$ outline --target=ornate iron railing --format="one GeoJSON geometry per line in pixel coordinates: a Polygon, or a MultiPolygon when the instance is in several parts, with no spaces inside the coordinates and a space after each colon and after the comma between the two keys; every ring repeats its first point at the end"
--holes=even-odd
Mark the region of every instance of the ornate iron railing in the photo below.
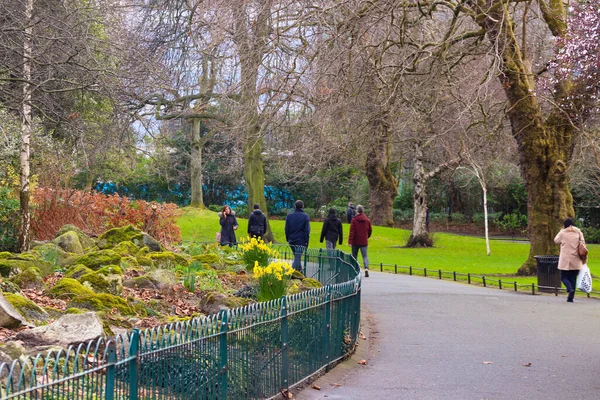
{"type": "MultiPolygon", "coordinates": [[[[325,368],[352,352],[356,344],[359,330],[361,281],[359,267],[351,256],[338,250],[302,249],[302,269],[307,275],[324,283],[323,287],[271,301],[225,311],[219,314],[141,331],[137,330],[110,340],[103,339],[67,349],[60,349],[0,365],[0,399],[84,399],[88,400],[109,399],[254,399],[274,396],[325,368]]],[[[294,254],[281,247],[281,258],[290,259],[294,254]]]]}

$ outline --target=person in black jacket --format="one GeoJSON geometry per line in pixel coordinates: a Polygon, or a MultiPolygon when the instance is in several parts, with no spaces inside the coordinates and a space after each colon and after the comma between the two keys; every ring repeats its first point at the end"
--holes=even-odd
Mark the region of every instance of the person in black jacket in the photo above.
{"type": "Polygon", "coordinates": [[[301,257],[309,242],[310,230],[310,220],[308,215],[303,210],[304,203],[300,200],[295,201],[295,210],[287,215],[285,225],[285,232],[286,240],[290,246],[294,254],[294,260],[292,266],[296,270],[301,271],[301,257]]]}
{"type": "Polygon", "coordinates": [[[251,237],[262,238],[266,232],[267,228],[267,219],[265,215],[259,208],[258,203],[253,205],[254,211],[250,214],[248,222],[248,235],[251,237]]]}
{"type": "Polygon", "coordinates": [[[356,212],[354,204],[351,202],[348,203],[348,208],[346,213],[347,217],[347,222],[350,224],[352,220],[356,214],[356,212]]]}
{"type": "Polygon", "coordinates": [[[236,244],[235,230],[237,230],[238,226],[237,220],[234,214],[228,205],[223,207],[222,212],[218,214],[220,218],[221,232],[220,245],[223,246],[227,245],[231,247],[236,244]]]}
{"type": "Polygon", "coordinates": [[[342,224],[340,219],[336,216],[336,212],[334,208],[329,208],[328,216],[325,220],[323,224],[320,240],[320,243],[323,243],[323,240],[326,239],[326,249],[335,249],[337,243],[342,244],[343,240],[342,224]]]}

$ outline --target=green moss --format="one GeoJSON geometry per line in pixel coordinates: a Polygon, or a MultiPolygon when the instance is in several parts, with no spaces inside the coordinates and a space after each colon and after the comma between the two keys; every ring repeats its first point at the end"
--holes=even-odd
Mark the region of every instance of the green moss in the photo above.
{"type": "Polygon", "coordinates": [[[0,259],[0,275],[6,277],[18,274],[30,268],[37,268],[40,272],[43,277],[47,276],[53,273],[54,269],[53,265],[47,262],[37,259],[23,259],[25,258],[18,258],[4,259],[0,259]]]}
{"type": "Polygon", "coordinates": [[[113,249],[115,252],[122,256],[134,256],[138,254],[139,250],[139,249],[133,242],[129,241],[125,241],[117,244],[113,249]]]}
{"type": "Polygon", "coordinates": [[[123,275],[123,271],[120,266],[116,265],[109,265],[104,267],[97,271],[99,273],[105,275],[123,275]]]}
{"type": "Polygon", "coordinates": [[[120,264],[123,269],[128,269],[139,265],[138,261],[135,257],[131,256],[126,256],[122,257],[121,262],[120,264]]]}
{"type": "Polygon", "coordinates": [[[163,252],[156,252],[148,253],[147,257],[151,259],[153,263],[157,268],[168,269],[174,269],[176,265],[188,266],[188,261],[182,256],[172,252],[167,251],[163,252]]]}
{"type": "Polygon", "coordinates": [[[301,280],[305,278],[305,277],[300,271],[294,270],[292,274],[292,279],[297,279],[301,280]]]}
{"type": "Polygon", "coordinates": [[[153,264],[153,262],[151,258],[144,256],[139,256],[139,254],[136,258],[138,264],[142,266],[152,266],[153,264]]]}
{"type": "Polygon", "coordinates": [[[71,307],[65,310],[65,314],[83,314],[90,311],[74,307],[71,307]]]}
{"type": "Polygon", "coordinates": [[[31,322],[36,321],[46,321],[49,317],[45,310],[38,306],[32,301],[25,297],[17,294],[5,293],[4,296],[23,317],[27,320],[31,322]]]}
{"type": "Polygon", "coordinates": [[[68,231],[63,234],[55,238],[53,241],[55,244],[65,251],[78,254],[83,254],[83,247],[76,232],[72,231],[68,231]]]}
{"type": "Polygon", "coordinates": [[[86,274],[91,273],[94,271],[82,264],[78,264],[69,268],[66,272],[65,277],[69,278],[78,279],[82,276],[86,274]]]}
{"type": "Polygon", "coordinates": [[[101,271],[93,272],[84,275],[79,278],[79,281],[84,284],[88,284],[97,292],[109,293],[115,295],[121,295],[123,290],[123,286],[122,275],[117,274],[103,273],[101,271]]]}
{"type": "Polygon", "coordinates": [[[11,257],[12,255],[12,253],[8,252],[0,252],[0,260],[7,259],[11,257]]]}
{"type": "Polygon", "coordinates": [[[79,257],[75,261],[76,264],[83,264],[92,269],[93,270],[97,270],[104,266],[109,265],[116,265],[120,264],[121,259],[120,255],[111,250],[101,250],[97,251],[91,252],[79,257]]]}
{"type": "Polygon", "coordinates": [[[114,228],[107,231],[99,237],[97,243],[99,248],[102,249],[112,248],[122,242],[129,241],[135,245],[139,247],[143,247],[143,235],[141,231],[131,225],[119,228],[114,228]]]}
{"type": "Polygon", "coordinates": [[[72,278],[61,278],[55,286],[47,291],[50,296],[57,298],[67,298],[71,299],[78,296],[87,295],[92,295],[95,293],[91,289],[85,286],[77,280],[72,278]]]}
{"type": "Polygon", "coordinates": [[[139,251],[138,255],[140,255],[144,256],[148,254],[149,252],[150,254],[150,250],[147,246],[143,246],[145,247],[142,247],[139,251]]]}
{"type": "Polygon", "coordinates": [[[94,240],[84,233],[82,230],[75,226],[70,224],[62,226],[56,235],[58,237],[69,231],[72,231],[76,233],[82,246],[84,250],[94,247],[94,240]]]}
{"type": "Polygon", "coordinates": [[[248,305],[251,301],[251,299],[232,296],[232,297],[227,298],[226,302],[225,300],[225,305],[230,308],[237,308],[242,307],[248,305]]]}
{"type": "Polygon", "coordinates": [[[98,311],[107,311],[115,309],[122,315],[133,316],[147,316],[146,311],[142,304],[134,302],[132,303],[121,297],[112,295],[107,293],[101,293],[95,294],[90,294],[78,296],[72,299],[68,307],[75,307],[98,311]]]}
{"type": "Polygon", "coordinates": [[[141,289],[152,289],[152,290],[156,289],[156,285],[154,283],[149,277],[145,276],[141,276],[133,278],[133,281],[134,285],[141,289]]]}
{"type": "Polygon", "coordinates": [[[41,271],[36,267],[31,267],[11,278],[11,281],[17,285],[22,289],[37,289],[35,290],[45,289],[46,285],[43,280],[41,271]]]}
{"type": "Polygon", "coordinates": [[[318,288],[322,287],[322,285],[318,280],[311,278],[306,278],[302,280],[302,286],[306,288],[318,288]]]}
{"type": "Polygon", "coordinates": [[[192,260],[194,260],[211,265],[219,264],[220,263],[220,259],[218,255],[214,254],[203,254],[192,257],[192,260]]]}

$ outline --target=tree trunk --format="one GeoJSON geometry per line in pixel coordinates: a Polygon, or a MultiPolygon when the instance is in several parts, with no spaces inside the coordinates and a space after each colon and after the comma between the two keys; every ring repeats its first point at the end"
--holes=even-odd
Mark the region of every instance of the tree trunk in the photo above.
{"type": "Polygon", "coordinates": [[[486,253],[489,257],[491,253],[489,235],[488,218],[487,195],[487,189],[485,184],[483,181],[479,181],[482,183],[483,198],[484,218],[485,235],[486,247],[486,253]]]}
{"type": "Polygon", "coordinates": [[[32,93],[31,81],[32,35],[33,26],[31,22],[33,6],[33,0],[26,0],[25,7],[25,29],[23,43],[23,81],[22,118],[21,130],[20,173],[20,214],[19,251],[23,252],[29,250],[30,244],[30,142],[32,130],[32,109],[31,105],[32,93]]]}
{"type": "Polygon", "coordinates": [[[191,133],[192,139],[190,171],[191,173],[191,206],[202,209],[205,208],[203,202],[202,175],[202,153],[203,141],[201,137],[201,122],[199,118],[193,118],[191,121],[191,133]]]}
{"type": "Polygon", "coordinates": [[[376,141],[370,148],[367,154],[366,167],[366,173],[369,183],[370,195],[369,199],[370,215],[370,219],[374,225],[389,226],[393,226],[393,201],[397,194],[397,183],[395,178],[392,173],[390,165],[390,134],[388,124],[384,121],[382,117],[375,120],[372,125],[373,129],[373,134],[376,141]]]}
{"type": "Polygon", "coordinates": [[[429,178],[425,171],[423,163],[423,154],[422,149],[418,143],[415,147],[413,178],[414,187],[413,208],[414,212],[413,221],[413,225],[411,235],[407,243],[406,247],[429,247],[434,244],[429,235],[426,224],[427,206],[427,185],[429,178]]]}
{"type": "MultiPolygon", "coordinates": [[[[574,216],[573,201],[569,190],[567,171],[574,145],[575,129],[569,120],[569,110],[555,109],[552,115],[544,122],[541,108],[534,94],[534,83],[530,63],[525,60],[515,33],[511,15],[507,6],[495,0],[493,7],[478,8],[482,3],[471,2],[478,12],[476,22],[484,29],[493,45],[499,51],[500,71],[499,78],[509,101],[508,113],[513,134],[517,140],[521,173],[528,191],[528,234],[530,242],[530,253],[528,259],[520,268],[517,273],[521,275],[531,275],[537,272],[534,255],[558,254],[559,250],[553,240],[564,218],[574,216]]],[[[556,8],[552,10],[553,15],[543,15],[555,35],[565,34],[560,25],[554,25],[549,22],[560,22],[564,15],[563,2],[554,2],[556,8]]],[[[563,82],[557,89],[555,102],[561,104],[567,97],[569,82],[563,82]]]]}

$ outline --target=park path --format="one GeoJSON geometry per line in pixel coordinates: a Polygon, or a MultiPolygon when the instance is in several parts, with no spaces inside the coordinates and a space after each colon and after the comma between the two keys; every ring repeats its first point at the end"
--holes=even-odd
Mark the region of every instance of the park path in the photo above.
{"type": "Polygon", "coordinates": [[[361,340],[357,354],[316,381],[321,390],[316,390],[309,386],[294,397],[299,400],[370,399],[458,399],[528,399],[600,399],[600,301],[577,295],[574,303],[566,303],[566,296],[532,295],[413,276],[371,272],[371,276],[363,280],[362,308],[367,340],[361,340]],[[357,365],[357,359],[367,359],[367,366],[357,365]]]}

